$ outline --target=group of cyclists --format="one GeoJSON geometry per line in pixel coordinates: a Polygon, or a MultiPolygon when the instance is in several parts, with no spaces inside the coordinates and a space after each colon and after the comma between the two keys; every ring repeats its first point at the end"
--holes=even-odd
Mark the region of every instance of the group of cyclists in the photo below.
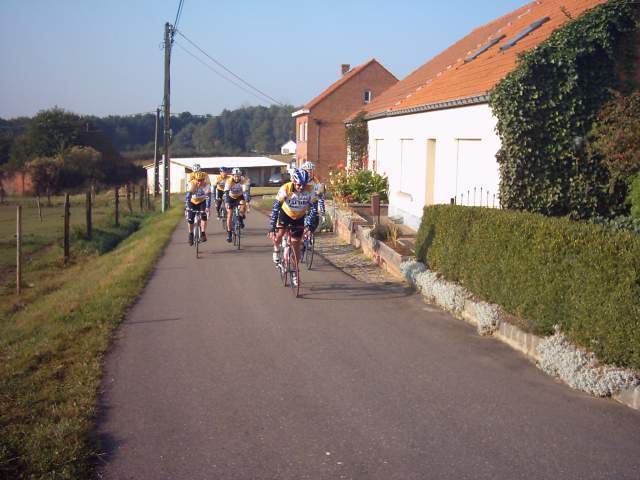
{"type": "MultiPolygon", "coordinates": [[[[315,165],[311,162],[303,162],[299,168],[292,169],[290,181],[281,186],[275,198],[270,218],[269,236],[273,243],[273,260],[276,264],[279,260],[278,253],[285,230],[290,229],[292,246],[296,254],[296,258],[300,258],[300,243],[306,229],[312,233],[317,229],[321,216],[325,214],[324,193],[324,186],[315,175],[315,165]]],[[[212,185],[208,174],[202,170],[199,164],[194,164],[189,176],[186,197],[186,208],[189,233],[188,240],[190,245],[193,245],[194,219],[197,211],[201,211],[201,242],[207,242],[206,228],[212,201],[212,194],[215,194],[215,207],[218,217],[222,217],[222,203],[226,208],[227,216],[226,220],[227,242],[232,242],[232,212],[238,205],[240,227],[244,229],[244,220],[249,209],[250,199],[250,181],[240,168],[221,168],[212,185]]]]}

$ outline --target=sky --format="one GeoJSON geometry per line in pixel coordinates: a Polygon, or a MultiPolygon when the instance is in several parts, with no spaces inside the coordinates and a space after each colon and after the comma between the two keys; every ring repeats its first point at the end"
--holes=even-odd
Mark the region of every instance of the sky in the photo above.
{"type": "MultiPolygon", "coordinates": [[[[307,102],[340,77],[340,64],[349,63],[353,67],[375,58],[397,77],[401,79],[474,29],[526,4],[527,0],[499,0],[472,2],[465,0],[316,0],[184,0],[178,30],[212,57],[249,83],[279,102],[299,106],[307,102]]],[[[174,23],[180,0],[0,0],[0,117],[32,116],[41,110],[57,106],[76,113],[103,116],[153,112],[162,103],[164,59],[162,47],[165,22],[174,23]]],[[[222,78],[182,49],[187,49],[212,68],[232,78],[195,48],[182,35],[177,35],[172,53],[171,76],[171,111],[218,115],[222,110],[251,105],[268,105],[273,102],[257,94],[251,94],[222,78]]]]}

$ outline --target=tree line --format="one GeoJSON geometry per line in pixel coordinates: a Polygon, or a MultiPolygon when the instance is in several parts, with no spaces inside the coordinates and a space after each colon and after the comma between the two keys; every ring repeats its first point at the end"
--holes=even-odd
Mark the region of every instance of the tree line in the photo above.
{"type": "MultiPolygon", "coordinates": [[[[220,115],[194,115],[188,112],[172,115],[171,122],[172,135],[171,140],[171,148],[172,156],[208,156],[277,154],[281,145],[294,138],[295,123],[290,114],[296,109],[291,105],[267,107],[261,106],[244,107],[233,110],[223,110],[220,115]]],[[[128,116],[82,116],[82,121],[89,124],[109,137],[116,149],[126,157],[136,159],[148,159],[153,157],[156,115],[151,113],[128,116]]],[[[24,160],[20,139],[40,117],[44,111],[32,118],[22,117],[8,120],[0,118],[0,165],[9,163],[20,164],[24,160]]],[[[61,109],[52,109],[46,112],[56,111],[61,109]]],[[[158,141],[162,142],[162,133],[158,141]]]]}

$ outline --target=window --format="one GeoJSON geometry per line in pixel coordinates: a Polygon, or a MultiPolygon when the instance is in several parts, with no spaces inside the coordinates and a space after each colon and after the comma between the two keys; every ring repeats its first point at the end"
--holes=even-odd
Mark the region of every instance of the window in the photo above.
{"type": "Polygon", "coordinates": [[[363,96],[363,103],[366,104],[370,103],[372,98],[372,92],[369,90],[365,90],[363,96]]]}
{"type": "Polygon", "coordinates": [[[401,139],[401,152],[400,165],[401,169],[400,176],[400,191],[407,193],[412,193],[413,179],[415,172],[412,172],[411,167],[414,150],[414,139],[401,139]]]}
{"type": "Polygon", "coordinates": [[[550,17],[545,17],[538,20],[529,25],[527,28],[520,32],[515,37],[510,40],[504,45],[500,47],[500,51],[504,51],[513,46],[519,41],[548,21],[550,20],[550,17]]]}
{"type": "Polygon", "coordinates": [[[299,142],[304,142],[304,124],[302,121],[299,125],[299,132],[298,136],[299,142]]]}
{"type": "Polygon", "coordinates": [[[304,125],[304,129],[303,134],[304,132],[304,137],[303,137],[305,142],[307,142],[308,138],[308,122],[305,121],[304,125]]]}

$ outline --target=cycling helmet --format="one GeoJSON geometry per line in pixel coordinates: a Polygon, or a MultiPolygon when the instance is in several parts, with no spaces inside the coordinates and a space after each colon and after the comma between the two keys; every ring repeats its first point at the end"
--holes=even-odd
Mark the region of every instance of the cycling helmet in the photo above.
{"type": "Polygon", "coordinates": [[[309,182],[310,178],[309,173],[306,171],[302,169],[296,169],[298,168],[294,169],[292,174],[291,177],[292,182],[300,184],[303,187],[309,182]]]}
{"type": "Polygon", "coordinates": [[[197,172],[201,170],[201,168],[200,164],[196,164],[198,163],[194,164],[193,163],[192,170],[193,172],[197,172]]]}
{"type": "Polygon", "coordinates": [[[309,161],[307,161],[303,163],[301,167],[302,169],[307,171],[311,170],[315,170],[315,164],[309,161]]]}
{"type": "Polygon", "coordinates": [[[194,173],[194,178],[197,180],[204,180],[207,176],[207,174],[203,171],[199,170],[194,173]]]}
{"type": "Polygon", "coordinates": [[[228,174],[230,172],[230,168],[228,167],[223,167],[225,166],[219,168],[220,172],[221,173],[228,174]]]}
{"type": "Polygon", "coordinates": [[[234,167],[232,170],[232,175],[242,175],[242,170],[239,168],[238,167],[234,167]]]}

